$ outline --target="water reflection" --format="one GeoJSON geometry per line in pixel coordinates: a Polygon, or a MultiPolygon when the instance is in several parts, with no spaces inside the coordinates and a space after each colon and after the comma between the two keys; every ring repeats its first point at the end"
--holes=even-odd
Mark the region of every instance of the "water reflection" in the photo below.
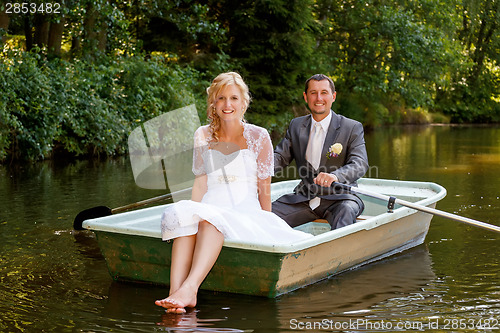
{"type": "MultiPolygon", "coordinates": [[[[375,318],[382,315],[373,310],[373,306],[397,298],[400,303],[403,298],[410,299],[414,297],[426,297],[426,290],[435,277],[432,267],[432,262],[427,248],[423,245],[382,261],[374,263],[340,275],[284,296],[278,300],[281,327],[290,329],[290,323],[295,320],[302,321],[306,320],[315,321],[320,321],[324,319],[343,322],[351,318],[370,317],[375,318]]],[[[395,310],[390,308],[389,314],[395,310]]]]}
{"type": "MultiPolygon", "coordinates": [[[[377,262],[306,287],[274,299],[201,291],[197,308],[182,315],[165,313],[154,305],[153,301],[167,292],[166,288],[160,288],[112,282],[108,292],[108,299],[101,315],[104,318],[112,318],[121,323],[120,327],[143,324],[147,327],[153,320],[158,325],[173,331],[191,331],[195,329],[210,332],[239,332],[264,331],[275,332],[278,327],[282,331],[293,330],[293,323],[299,321],[320,321],[326,319],[339,321],[368,316],[382,316],[372,309],[374,305],[396,299],[401,303],[405,298],[409,303],[414,298],[430,297],[426,293],[426,289],[436,277],[432,269],[432,263],[427,247],[423,245],[399,255],[377,262]],[[151,315],[156,312],[158,316],[151,315]],[[128,323],[124,322],[125,317],[128,323]]],[[[92,326],[81,329],[96,329],[92,326]]]]}
{"type": "MultiPolygon", "coordinates": [[[[197,308],[185,316],[167,315],[152,302],[167,292],[165,288],[117,283],[112,282],[93,234],[87,231],[77,233],[72,230],[73,219],[80,210],[100,205],[117,207],[163,194],[163,192],[140,189],[135,185],[128,158],[120,158],[104,161],[57,161],[15,166],[0,166],[0,332],[98,332],[213,331],[277,332],[294,331],[289,320],[323,320],[345,321],[351,318],[416,321],[423,322],[431,318],[476,320],[500,317],[500,238],[497,234],[434,216],[424,246],[301,289],[273,300],[253,297],[201,291],[197,308]]],[[[438,209],[499,225],[500,207],[500,127],[400,127],[369,132],[366,137],[370,164],[376,167],[380,178],[438,182],[447,189],[449,195],[438,203],[438,209]]]]}

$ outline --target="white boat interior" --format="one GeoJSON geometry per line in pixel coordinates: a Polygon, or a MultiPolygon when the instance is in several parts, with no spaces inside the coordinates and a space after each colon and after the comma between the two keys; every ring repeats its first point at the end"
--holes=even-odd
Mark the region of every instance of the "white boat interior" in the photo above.
{"type": "MultiPolygon", "coordinates": [[[[365,204],[365,209],[358,222],[352,225],[335,230],[331,230],[329,225],[320,221],[312,221],[296,228],[317,236],[297,243],[281,245],[265,244],[254,242],[250,243],[238,241],[226,240],[224,246],[272,252],[286,253],[296,251],[330,241],[363,230],[369,230],[390,222],[401,219],[415,213],[414,209],[395,205],[393,212],[388,212],[387,202],[363,195],[359,195],[365,204]]],[[[167,205],[161,205],[84,221],[83,227],[90,230],[145,236],[161,239],[160,222],[160,216],[167,205]]],[[[358,181],[358,187],[374,192],[416,203],[423,206],[432,206],[446,195],[446,190],[441,186],[434,183],[363,178],[358,181]]],[[[284,194],[292,192],[293,188],[298,184],[299,180],[291,180],[271,184],[272,201],[284,194]]]]}

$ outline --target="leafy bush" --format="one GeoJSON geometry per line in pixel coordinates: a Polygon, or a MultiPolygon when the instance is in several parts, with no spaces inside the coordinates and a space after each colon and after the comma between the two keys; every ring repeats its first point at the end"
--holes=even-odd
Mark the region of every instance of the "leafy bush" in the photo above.
{"type": "Polygon", "coordinates": [[[53,139],[57,134],[57,125],[60,116],[51,107],[50,91],[51,89],[49,79],[38,66],[39,54],[16,53],[9,61],[3,63],[2,78],[4,90],[2,100],[3,118],[7,119],[6,126],[2,130],[1,138],[5,145],[0,155],[6,157],[5,147],[9,147],[8,151],[15,157],[19,157],[22,152],[35,158],[46,156],[50,152],[53,139]]]}
{"type": "Polygon", "coordinates": [[[204,82],[196,71],[188,67],[184,68],[164,62],[160,59],[151,59],[147,61],[140,57],[104,58],[97,63],[92,63],[76,60],[70,62],[59,59],[47,60],[35,52],[17,52],[9,51],[0,57],[0,83],[3,88],[0,97],[0,161],[7,158],[32,160],[46,158],[58,153],[70,153],[77,156],[84,155],[110,155],[124,153],[127,148],[126,144],[128,135],[140,123],[177,108],[196,103],[202,119],[206,119],[202,86],[204,82]]]}

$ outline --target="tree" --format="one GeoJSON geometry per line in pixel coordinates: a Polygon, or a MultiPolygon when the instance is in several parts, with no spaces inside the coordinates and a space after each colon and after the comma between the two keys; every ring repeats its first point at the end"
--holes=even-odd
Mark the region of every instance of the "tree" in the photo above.
{"type": "Polygon", "coordinates": [[[13,13],[8,15],[2,11],[0,21],[5,30],[14,35],[25,34],[25,50],[30,51],[36,46],[48,55],[60,57],[62,44],[68,41],[71,45],[71,52],[70,57],[77,57],[84,56],[90,59],[108,52],[126,52],[132,48],[133,41],[129,38],[128,27],[129,21],[119,7],[119,3],[115,3],[108,0],[90,0],[60,1],[61,7],[56,7],[51,3],[37,0],[29,3],[35,6],[29,8],[27,13],[13,13]]]}
{"type": "MultiPolygon", "coordinates": [[[[48,48],[48,54],[60,55],[64,22],[64,7],[53,7],[51,2],[49,7],[46,2],[34,1],[35,2],[24,3],[29,5],[26,9],[27,13],[20,12],[16,13],[16,7],[10,7],[10,13],[6,12],[6,4],[2,4],[0,15],[0,26],[6,33],[11,26],[14,33],[18,33],[23,32],[25,36],[26,51],[30,51],[35,46],[42,48],[48,48]],[[9,24],[13,21],[13,25],[9,24]]],[[[4,35],[4,41],[7,39],[4,35]]]]}
{"type": "Polygon", "coordinates": [[[209,2],[210,9],[214,11],[214,15],[227,32],[227,46],[223,49],[230,57],[232,62],[236,64],[235,69],[240,71],[249,84],[253,97],[253,102],[248,117],[253,121],[272,129],[283,130],[290,119],[293,115],[292,106],[302,102],[303,81],[312,74],[308,65],[313,61],[311,52],[314,41],[311,37],[314,21],[310,9],[312,1],[288,0],[278,0],[274,1],[264,0],[249,0],[237,2],[227,0],[209,2]]]}
{"type": "MultiPolygon", "coordinates": [[[[315,13],[324,33],[319,35],[317,42],[319,53],[324,55],[322,65],[337,81],[344,92],[366,96],[370,99],[383,95],[387,96],[398,95],[411,107],[429,107],[433,105],[434,92],[438,84],[446,75],[446,69],[451,60],[447,55],[450,47],[447,42],[448,36],[437,24],[437,18],[429,20],[430,15],[421,9],[422,4],[409,1],[370,1],[350,0],[342,1],[325,0],[317,2],[315,13]]],[[[433,0],[434,11],[443,12],[445,4],[433,0]]]]}
{"type": "Polygon", "coordinates": [[[458,33],[465,46],[465,51],[469,54],[474,64],[469,77],[470,84],[473,85],[477,82],[482,73],[487,70],[486,63],[490,61],[497,63],[500,59],[498,52],[500,45],[500,39],[498,38],[500,17],[500,1],[470,1],[464,1],[462,17],[463,17],[463,24],[462,28],[458,33]]]}
{"type": "Polygon", "coordinates": [[[451,115],[453,122],[500,122],[500,72],[499,68],[500,60],[500,29],[499,25],[500,19],[500,2],[495,0],[466,0],[457,2],[455,15],[462,19],[456,23],[455,37],[462,45],[461,54],[462,62],[449,77],[449,88],[440,94],[438,107],[444,112],[451,115]]]}
{"type": "Polygon", "coordinates": [[[0,36],[2,37],[2,41],[4,41],[5,43],[6,38],[7,37],[3,36],[8,30],[9,25],[10,21],[10,17],[9,16],[5,11],[4,5],[1,5],[0,8],[0,36]]]}

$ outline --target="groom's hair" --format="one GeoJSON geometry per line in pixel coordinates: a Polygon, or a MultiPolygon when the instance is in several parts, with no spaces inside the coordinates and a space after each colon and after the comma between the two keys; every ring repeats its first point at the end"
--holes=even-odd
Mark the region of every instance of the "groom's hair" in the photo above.
{"type": "Polygon", "coordinates": [[[323,74],[316,74],[307,79],[305,83],[305,88],[304,92],[307,93],[309,84],[310,81],[313,80],[317,81],[328,80],[332,93],[336,92],[335,91],[335,86],[331,78],[323,74]]]}

